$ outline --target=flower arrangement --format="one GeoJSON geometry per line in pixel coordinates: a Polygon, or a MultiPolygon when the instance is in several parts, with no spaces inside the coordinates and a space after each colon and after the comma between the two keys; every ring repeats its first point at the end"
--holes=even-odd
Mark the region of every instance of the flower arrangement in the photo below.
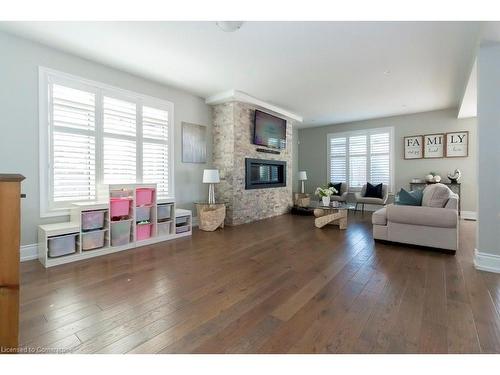
{"type": "Polygon", "coordinates": [[[317,187],[315,193],[317,196],[322,197],[329,197],[332,195],[337,193],[337,190],[333,187],[317,187]]]}

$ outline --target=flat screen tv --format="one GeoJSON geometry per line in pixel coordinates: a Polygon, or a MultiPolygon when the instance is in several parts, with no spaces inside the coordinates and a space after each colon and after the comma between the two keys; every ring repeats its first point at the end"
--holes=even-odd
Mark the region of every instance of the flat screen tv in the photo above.
{"type": "Polygon", "coordinates": [[[277,149],[286,149],[286,120],[277,117],[255,109],[254,122],[254,144],[277,149]]]}

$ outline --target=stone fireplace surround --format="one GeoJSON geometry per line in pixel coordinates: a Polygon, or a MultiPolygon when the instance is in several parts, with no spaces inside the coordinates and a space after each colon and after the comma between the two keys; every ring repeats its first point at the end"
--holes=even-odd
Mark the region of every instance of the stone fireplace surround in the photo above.
{"type": "Polygon", "coordinates": [[[286,148],[278,154],[261,153],[255,150],[262,147],[253,144],[253,120],[256,107],[251,104],[235,101],[213,105],[213,167],[219,169],[221,181],[216,187],[216,199],[227,203],[226,225],[237,225],[279,215],[288,212],[292,204],[292,122],[287,119],[286,148]],[[255,189],[249,190],[245,189],[245,158],[280,160],[286,162],[286,186],[261,189],[255,189]]]}

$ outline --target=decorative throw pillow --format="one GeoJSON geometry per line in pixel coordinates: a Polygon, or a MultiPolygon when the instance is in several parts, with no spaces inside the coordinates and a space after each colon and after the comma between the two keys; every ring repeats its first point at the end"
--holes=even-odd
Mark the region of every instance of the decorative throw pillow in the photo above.
{"type": "Polygon", "coordinates": [[[424,190],[423,193],[422,206],[435,207],[441,208],[445,206],[449,199],[452,193],[450,189],[445,185],[441,183],[438,183],[427,186],[424,190]]]}
{"type": "Polygon", "coordinates": [[[401,189],[399,193],[396,198],[396,202],[394,202],[398,205],[420,206],[421,206],[422,202],[423,193],[422,190],[418,190],[412,191],[409,192],[402,188],[401,189]]]}
{"type": "Polygon", "coordinates": [[[341,187],[342,183],[331,183],[331,182],[327,185],[330,187],[334,187],[334,188],[337,192],[334,194],[332,195],[340,196],[341,194],[341,187]]]}
{"type": "Polygon", "coordinates": [[[378,198],[382,199],[383,198],[382,193],[382,183],[381,183],[377,185],[373,185],[369,183],[367,183],[366,190],[364,197],[378,198]]]}

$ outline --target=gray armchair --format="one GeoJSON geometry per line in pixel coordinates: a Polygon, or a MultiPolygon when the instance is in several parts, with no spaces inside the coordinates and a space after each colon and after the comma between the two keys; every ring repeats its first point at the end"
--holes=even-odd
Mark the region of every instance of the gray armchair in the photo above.
{"type": "Polygon", "coordinates": [[[357,211],[358,207],[358,203],[362,205],[362,212],[364,212],[364,208],[365,204],[367,204],[382,205],[382,206],[386,205],[388,198],[388,186],[385,184],[382,185],[382,198],[365,197],[366,189],[367,185],[365,184],[362,188],[361,192],[357,192],[355,193],[356,205],[355,210],[357,211]]]}
{"type": "Polygon", "coordinates": [[[347,190],[347,184],[345,183],[341,183],[340,194],[338,195],[332,195],[330,198],[331,202],[332,201],[346,202],[348,193],[347,190]]]}

